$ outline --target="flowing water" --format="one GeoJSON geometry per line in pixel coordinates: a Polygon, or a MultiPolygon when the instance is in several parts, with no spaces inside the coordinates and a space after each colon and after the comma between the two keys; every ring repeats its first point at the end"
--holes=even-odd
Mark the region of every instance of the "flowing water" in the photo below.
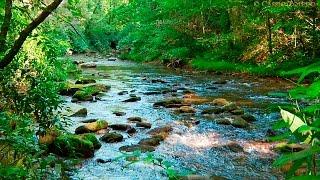
{"type": "MultiPolygon", "coordinates": [[[[102,119],[107,120],[109,124],[128,124],[127,118],[139,116],[146,119],[151,123],[153,128],[169,124],[173,125],[173,130],[167,139],[160,144],[153,153],[155,157],[160,158],[171,163],[176,171],[181,172],[191,169],[196,175],[209,176],[217,176],[229,179],[282,179],[282,174],[272,168],[272,162],[276,155],[272,150],[274,144],[266,142],[266,134],[270,124],[279,118],[278,113],[267,112],[267,107],[271,104],[286,102],[286,99],[277,98],[267,96],[268,92],[286,90],[290,85],[282,80],[269,78],[259,78],[231,75],[215,75],[199,72],[174,71],[163,67],[118,60],[112,61],[102,58],[98,59],[91,57],[80,56],[75,58],[79,61],[83,60],[87,62],[91,61],[97,64],[97,68],[83,70],[84,76],[95,77],[99,83],[110,85],[112,89],[103,95],[100,101],[78,103],[88,109],[88,116],[84,118],[71,118],[72,124],[70,131],[74,132],[75,128],[83,124],[79,121],[87,119],[102,119]],[[152,103],[172,97],[182,97],[185,89],[193,91],[199,96],[210,99],[219,98],[225,98],[236,103],[244,109],[246,113],[254,115],[257,119],[249,129],[236,128],[232,126],[218,124],[211,118],[201,115],[202,110],[212,105],[208,104],[192,105],[198,112],[194,115],[181,115],[174,113],[172,109],[160,108],[154,108],[152,103]],[[236,142],[244,148],[244,152],[234,152],[227,149],[217,148],[229,142],[236,142]],[[173,93],[150,95],[145,95],[146,92],[168,89],[179,89],[173,93]],[[129,94],[134,94],[142,98],[141,101],[129,103],[121,102],[129,97],[129,94]],[[187,126],[180,122],[184,119],[191,119],[199,121],[198,125],[187,126]],[[118,117],[113,114],[114,111],[126,112],[126,116],[118,117]],[[165,83],[152,83],[151,79],[162,79],[165,83]],[[118,95],[123,90],[131,93],[124,95],[118,95]],[[215,83],[222,80],[228,82],[219,84],[215,83]]],[[[122,155],[119,151],[120,146],[136,144],[142,139],[148,137],[146,129],[138,129],[137,133],[132,136],[123,132],[119,132],[125,137],[123,142],[110,144],[102,142],[102,147],[96,151],[94,158],[85,160],[73,174],[71,179],[168,179],[163,168],[149,163],[141,162],[132,164],[124,159],[114,160],[122,155]],[[113,160],[106,163],[98,163],[96,159],[113,160]]],[[[66,98],[67,104],[71,103],[70,98],[66,98]]]]}

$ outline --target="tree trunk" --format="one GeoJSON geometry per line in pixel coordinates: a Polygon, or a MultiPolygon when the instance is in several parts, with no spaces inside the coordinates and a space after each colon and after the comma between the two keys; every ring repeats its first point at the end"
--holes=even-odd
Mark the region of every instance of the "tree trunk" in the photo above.
{"type": "Polygon", "coordinates": [[[5,14],[3,23],[1,27],[0,36],[0,52],[1,52],[5,51],[6,47],[6,40],[10,25],[12,17],[12,7],[13,1],[11,0],[6,0],[5,5],[5,14]]]}
{"type": "Polygon", "coordinates": [[[312,19],[312,59],[315,59],[316,57],[317,44],[318,44],[316,28],[317,28],[317,19],[318,13],[317,4],[317,0],[311,0],[312,6],[312,11],[311,9],[312,13],[311,17],[312,19]]]}
{"type": "Polygon", "coordinates": [[[270,16],[268,12],[267,17],[267,22],[268,36],[268,43],[269,55],[272,55],[273,54],[272,43],[272,29],[270,20],[270,16]]]}
{"type": "Polygon", "coordinates": [[[56,8],[61,4],[63,0],[56,0],[53,2],[44,9],[27,27],[20,32],[19,37],[14,43],[14,44],[9,51],[0,62],[0,69],[3,69],[11,63],[20,50],[23,44],[27,38],[32,32],[32,31],[40,25],[56,8]]]}

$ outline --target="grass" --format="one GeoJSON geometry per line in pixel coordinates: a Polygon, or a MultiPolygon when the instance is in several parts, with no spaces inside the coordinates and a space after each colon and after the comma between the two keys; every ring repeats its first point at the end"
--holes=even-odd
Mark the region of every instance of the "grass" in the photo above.
{"type": "Polygon", "coordinates": [[[279,74],[278,72],[273,69],[264,66],[254,65],[246,63],[236,63],[220,60],[212,60],[194,59],[191,63],[191,64],[194,69],[201,70],[211,71],[224,72],[232,72],[247,73],[257,75],[267,76],[272,75],[274,76],[279,74]]]}

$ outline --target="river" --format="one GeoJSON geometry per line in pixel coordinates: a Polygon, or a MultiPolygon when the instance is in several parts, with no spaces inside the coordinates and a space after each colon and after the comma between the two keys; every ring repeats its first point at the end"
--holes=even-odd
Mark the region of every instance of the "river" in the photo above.
{"type": "MultiPolygon", "coordinates": [[[[97,64],[97,68],[83,69],[83,76],[97,79],[98,83],[110,85],[111,89],[96,102],[83,102],[78,104],[87,108],[89,113],[87,117],[71,117],[72,124],[69,129],[73,133],[75,128],[82,125],[81,121],[88,119],[100,119],[107,120],[109,124],[129,124],[127,118],[132,117],[142,117],[152,124],[152,128],[159,127],[170,124],[174,130],[169,135],[156,149],[152,154],[156,157],[169,162],[174,170],[178,172],[191,171],[204,178],[211,177],[233,179],[282,179],[282,174],[272,167],[272,162],[277,155],[272,149],[274,144],[266,141],[266,134],[271,124],[279,119],[279,114],[268,110],[271,104],[286,102],[285,98],[267,96],[269,92],[280,91],[286,91],[291,85],[282,79],[256,77],[241,75],[223,75],[201,72],[194,72],[168,69],[164,67],[121,60],[111,61],[106,58],[99,58],[83,56],[75,56],[76,61],[91,62],[97,64]],[[211,102],[214,98],[224,98],[237,104],[248,114],[252,115],[258,120],[251,123],[249,128],[239,128],[229,125],[216,124],[215,116],[207,116],[200,113],[205,109],[211,107],[212,103],[198,103],[191,105],[197,112],[193,114],[176,114],[173,109],[160,107],[156,108],[152,105],[157,101],[172,98],[181,98],[191,92],[199,97],[207,99],[211,102]],[[222,147],[230,142],[235,142],[244,149],[238,152],[222,147]],[[140,102],[123,102],[131,93],[141,98],[140,102]],[[125,112],[125,116],[115,116],[114,111],[125,112]],[[159,92],[167,89],[167,93],[147,93],[150,92],[159,92]],[[118,95],[123,91],[127,91],[124,95],[118,95]],[[175,89],[171,92],[169,90],[175,89]]],[[[117,143],[102,143],[102,147],[96,151],[94,158],[85,160],[72,175],[72,179],[168,179],[164,169],[156,165],[140,161],[131,165],[125,158],[114,160],[123,154],[119,152],[120,146],[136,144],[142,139],[149,137],[147,129],[137,128],[137,133],[130,135],[125,132],[117,131],[124,136],[124,141],[117,143]],[[111,160],[111,162],[99,163],[97,159],[111,160]]],[[[71,98],[66,97],[66,104],[71,104],[71,98]]],[[[102,136],[97,133],[97,137],[102,136]]]]}

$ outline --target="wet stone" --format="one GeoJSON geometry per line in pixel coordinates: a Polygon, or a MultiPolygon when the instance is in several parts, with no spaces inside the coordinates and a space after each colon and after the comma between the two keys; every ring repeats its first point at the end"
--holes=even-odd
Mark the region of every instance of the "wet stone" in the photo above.
{"type": "Polygon", "coordinates": [[[138,127],[150,129],[152,127],[151,123],[143,122],[137,122],[136,125],[136,127],[138,127]]]}
{"type": "Polygon", "coordinates": [[[141,101],[141,97],[132,97],[130,98],[123,101],[124,102],[134,102],[141,101]]]}
{"type": "Polygon", "coordinates": [[[137,130],[135,128],[131,127],[126,131],[128,134],[133,134],[137,132],[137,130]]]}
{"type": "Polygon", "coordinates": [[[98,163],[99,163],[103,164],[108,163],[113,161],[110,159],[105,159],[107,160],[101,159],[100,158],[95,161],[98,163]]]}
{"type": "Polygon", "coordinates": [[[124,112],[113,112],[114,115],[119,116],[125,116],[127,114],[124,112]]]}
{"type": "Polygon", "coordinates": [[[126,124],[112,124],[114,125],[110,125],[109,127],[114,130],[126,131],[131,128],[131,126],[126,124]]]}
{"type": "Polygon", "coordinates": [[[250,123],[251,122],[257,121],[255,117],[253,115],[247,114],[245,114],[240,117],[250,123]]]}
{"type": "Polygon", "coordinates": [[[112,132],[113,133],[107,133],[100,138],[101,141],[108,143],[112,143],[121,142],[123,140],[123,136],[120,134],[112,132]]]}
{"type": "Polygon", "coordinates": [[[129,93],[128,91],[122,91],[117,94],[119,95],[125,95],[129,93]]]}
{"type": "Polygon", "coordinates": [[[140,117],[131,117],[127,119],[129,120],[127,121],[132,122],[142,122],[143,119],[140,117]]]}
{"type": "Polygon", "coordinates": [[[81,121],[83,123],[92,123],[97,121],[99,119],[90,119],[81,121]]]}
{"type": "Polygon", "coordinates": [[[125,152],[132,152],[136,151],[147,152],[151,152],[155,151],[155,147],[151,146],[143,145],[129,145],[127,146],[123,146],[119,148],[120,151],[125,152]]]}
{"type": "Polygon", "coordinates": [[[74,83],[77,84],[87,84],[96,83],[96,80],[92,79],[82,79],[78,80],[74,83]]]}

